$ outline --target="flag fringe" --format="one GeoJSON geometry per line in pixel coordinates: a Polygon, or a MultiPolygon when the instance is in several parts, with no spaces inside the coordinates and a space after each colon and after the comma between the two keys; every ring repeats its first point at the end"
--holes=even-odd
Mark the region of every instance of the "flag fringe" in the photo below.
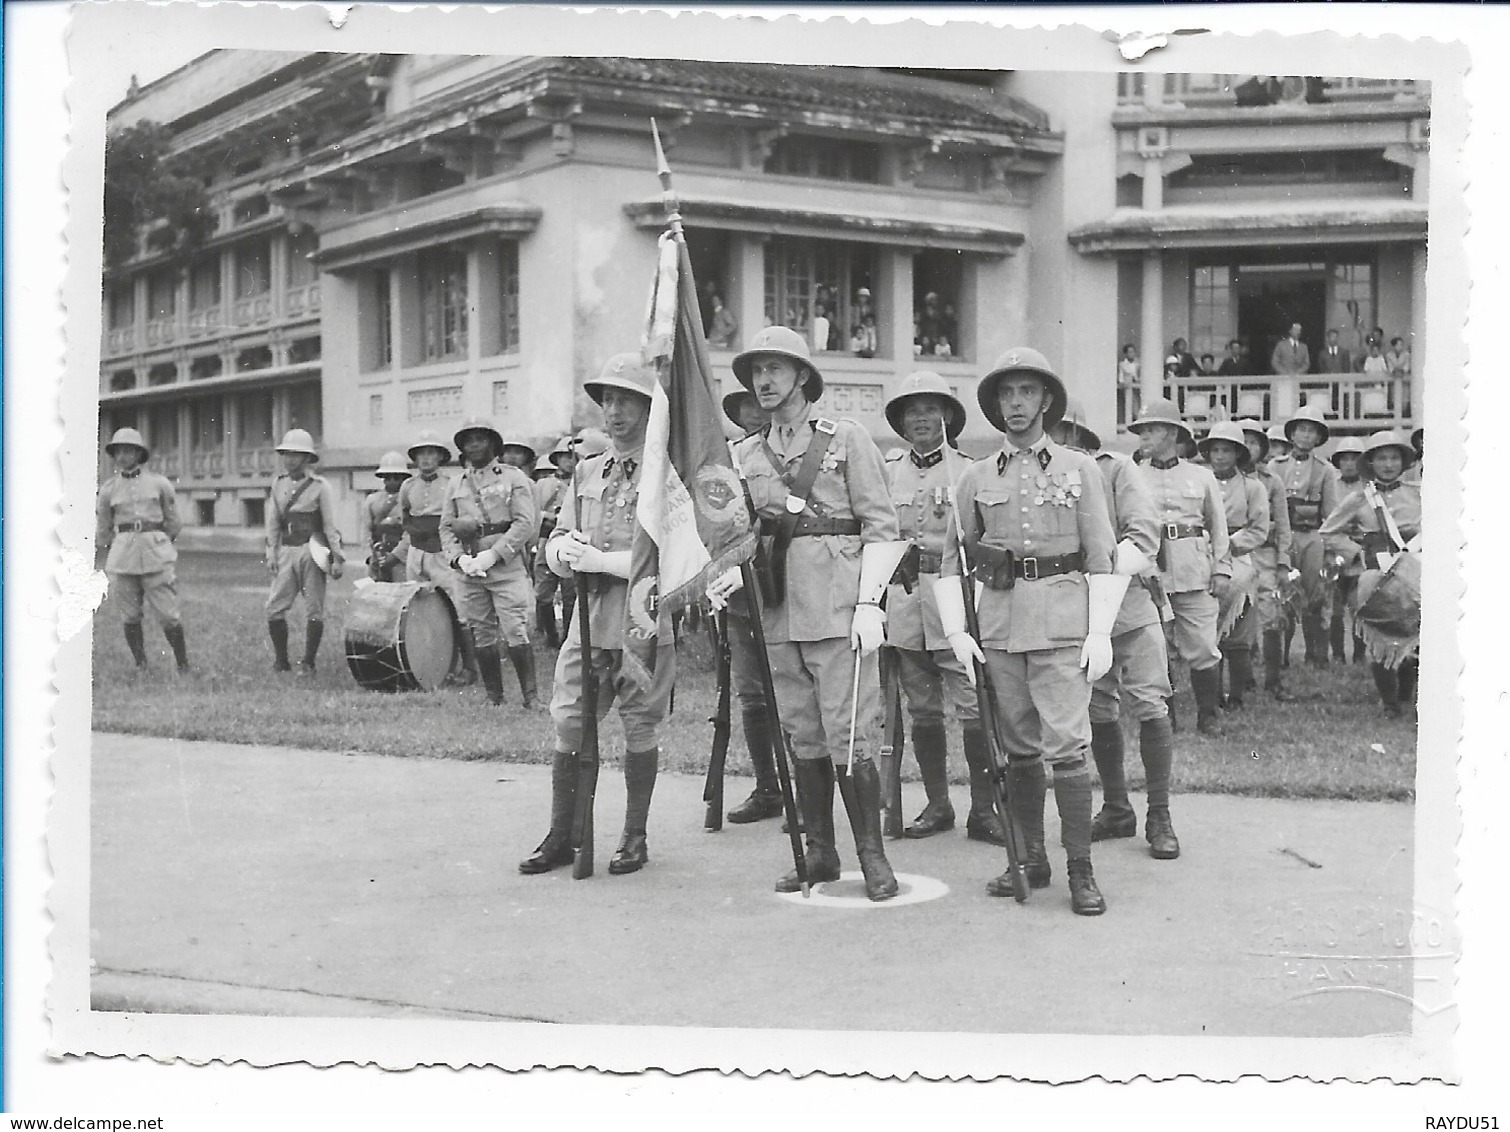
{"type": "Polygon", "coordinates": [[[681,612],[701,599],[710,581],[731,569],[739,567],[754,554],[757,536],[753,528],[749,532],[715,556],[692,578],[671,592],[659,595],[659,609],[668,616],[681,612]]]}
{"type": "Polygon", "coordinates": [[[1406,661],[1419,653],[1419,633],[1404,637],[1385,632],[1367,622],[1355,621],[1355,629],[1363,641],[1370,660],[1392,670],[1397,669],[1406,661]]]}

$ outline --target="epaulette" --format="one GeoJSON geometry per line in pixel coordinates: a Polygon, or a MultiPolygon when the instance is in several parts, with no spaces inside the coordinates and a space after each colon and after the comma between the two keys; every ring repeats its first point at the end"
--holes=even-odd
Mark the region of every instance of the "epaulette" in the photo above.
{"type": "Polygon", "coordinates": [[[898,448],[890,451],[884,458],[886,463],[895,462],[904,459],[907,455],[907,449],[898,448]]]}

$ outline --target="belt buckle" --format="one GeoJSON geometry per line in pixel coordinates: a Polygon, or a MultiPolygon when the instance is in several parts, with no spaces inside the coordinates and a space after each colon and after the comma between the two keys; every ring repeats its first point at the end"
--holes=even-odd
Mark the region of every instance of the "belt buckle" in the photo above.
{"type": "Polygon", "coordinates": [[[1018,560],[1022,563],[1023,576],[1024,580],[1039,580],[1039,574],[1038,559],[1035,557],[1024,557],[1018,560]]]}
{"type": "Polygon", "coordinates": [[[132,533],[142,533],[144,526],[142,519],[131,522],[130,529],[132,533]]]}
{"type": "Polygon", "coordinates": [[[1166,539],[1173,540],[1179,539],[1179,524],[1175,523],[1166,523],[1164,526],[1164,535],[1166,539]]]}

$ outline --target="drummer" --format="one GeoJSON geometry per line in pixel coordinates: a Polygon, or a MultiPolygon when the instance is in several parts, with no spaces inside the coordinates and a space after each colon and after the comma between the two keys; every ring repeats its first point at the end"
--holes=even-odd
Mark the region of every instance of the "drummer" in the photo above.
{"type": "MultiPolygon", "coordinates": [[[[1359,561],[1365,573],[1359,580],[1360,591],[1367,586],[1367,571],[1388,572],[1389,556],[1400,554],[1420,533],[1422,517],[1421,486],[1402,477],[1415,460],[1415,450],[1396,432],[1390,430],[1372,434],[1365,447],[1364,457],[1371,477],[1356,490],[1347,495],[1324,521],[1319,532],[1328,554],[1340,554],[1346,562],[1359,561]]],[[[1373,674],[1386,714],[1399,717],[1414,700],[1418,660],[1414,655],[1402,657],[1397,649],[1385,649],[1381,640],[1371,637],[1367,624],[1360,625],[1369,651],[1373,674]]]]}
{"type": "Polygon", "coordinates": [[[451,450],[443,438],[433,430],[421,430],[407,452],[419,471],[401,485],[399,511],[408,545],[405,575],[410,582],[431,582],[450,597],[461,627],[457,634],[462,667],[447,678],[448,686],[471,686],[479,679],[473,636],[465,620],[465,608],[460,574],[451,568],[442,547],[439,530],[450,479],[439,470],[453,459],[451,450]]]}
{"type": "Polygon", "coordinates": [[[369,548],[368,576],[374,582],[404,582],[408,547],[404,540],[403,522],[399,507],[399,490],[410,474],[404,454],[395,450],[384,454],[375,472],[382,485],[380,490],[370,493],[364,501],[360,516],[360,542],[369,548]]]}
{"type": "Polygon", "coordinates": [[[1252,458],[1241,423],[1225,422],[1214,425],[1198,446],[1219,486],[1224,502],[1233,567],[1232,581],[1221,603],[1219,626],[1219,646],[1227,667],[1228,687],[1225,705],[1230,711],[1243,708],[1244,694],[1253,682],[1252,651],[1259,641],[1260,617],[1256,607],[1258,567],[1250,555],[1269,541],[1272,527],[1269,492],[1264,484],[1251,474],[1252,458]]]}

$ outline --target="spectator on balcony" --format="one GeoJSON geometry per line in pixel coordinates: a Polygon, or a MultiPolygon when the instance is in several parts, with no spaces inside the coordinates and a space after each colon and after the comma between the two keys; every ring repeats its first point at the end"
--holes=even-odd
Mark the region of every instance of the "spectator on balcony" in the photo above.
{"type": "Polygon", "coordinates": [[[850,348],[857,356],[868,358],[875,356],[878,345],[877,321],[870,288],[861,287],[856,294],[856,311],[850,331],[850,348]]]}
{"type": "Polygon", "coordinates": [[[1135,344],[1128,343],[1124,345],[1117,369],[1117,384],[1123,388],[1133,388],[1139,385],[1141,368],[1135,344]]]}
{"type": "Polygon", "coordinates": [[[1200,374],[1203,376],[1216,376],[1218,372],[1214,356],[1210,353],[1203,353],[1200,357],[1200,374]]]}
{"type": "Polygon", "coordinates": [[[1395,378],[1403,379],[1411,376],[1412,361],[1410,349],[1406,346],[1402,337],[1397,336],[1391,339],[1390,348],[1384,355],[1390,375],[1395,378]]]}
{"type": "Polygon", "coordinates": [[[1327,331],[1327,342],[1320,358],[1320,372],[1327,374],[1352,372],[1353,360],[1350,351],[1339,342],[1339,330],[1334,328],[1327,331]]]}
{"type": "Polygon", "coordinates": [[[926,356],[950,356],[953,352],[953,338],[954,330],[950,320],[941,306],[938,294],[930,291],[925,295],[923,306],[916,319],[917,329],[916,345],[920,348],[914,352],[926,356]]]}
{"type": "MultiPolygon", "coordinates": [[[[1200,374],[1200,369],[1195,357],[1190,353],[1187,340],[1183,337],[1174,339],[1171,347],[1170,356],[1177,360],[1179,368],[1176,376],[1191,376],[1200,374]]],[[[1166,371],[1169,366],[1166,361],[1166,371]]]]}
{"type": "Polygon", "coordinates": [[[1237,338],[1227,341],[1224,357],[1218,365],[1217,374],[1226,377],[1246,375],[1247,369],[1242,355],[1242,344],[1237,338]]]}
{"type": "Polygon", "coordinates": [[[1370,338],[1368,356],[1362,361],[1362,371],[1364,375],[1383,379],[1390,376],[1390,367],[1384,356],[1381,341],[1370,338]]]}
{"type": "Polygon", "coordinates": [[[1271,355],[1271,373],[1283,376],[1297,376],[1310,372],[1311,362],[1308,345],[1302,340],[1302,325],[1298,322],[1292,322],[1288,336],[1277,343],[1271,355]]]}
{"type": "Polygon", "coordinates": [[[738,331],[738,323],[726,305],[723,294],[715,292],[711,295],[712,315],[708,328],[707,339],[710,348],[726,350],[735,348],[738,331]]]}
{"type": "MultiPolygon", "coordinates": [[[[815,313],[812,322],[812,346],[815,351],[825,352],[837,349],[837,333],[829,314],[830,309],[826,301],[819,301],[815,306],[815,313]]],[[[820,294],[826,293],[827,288],[820,288],[820,294]]]]}

